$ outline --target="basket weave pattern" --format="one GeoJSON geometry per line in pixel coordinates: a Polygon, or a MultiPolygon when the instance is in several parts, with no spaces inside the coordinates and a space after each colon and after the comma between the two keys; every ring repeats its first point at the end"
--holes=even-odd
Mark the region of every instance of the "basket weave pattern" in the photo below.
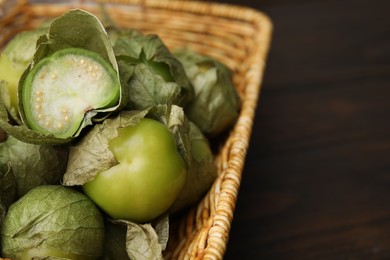
{"type": "MultiPolygon", "coordinates": [[[[240,115],[234,127],[226,138],[222,141],[215,161],[218,171],[218,177],[211,189],[199,203],[187,211],[177,222],[165,256],[168,259],[222,259],[226,250],[229,234],[242,174],[243,167],[251,133],[255,110],[257,106],[261,84],[271,37],[272,25],[268,18],[260,12],[247,8],[213,3],[185,1],[133,0],[105,0],[100,2],[108,3],[105,8],[113,21],[117,26],[138,29],[146,33],[154,33],[160,36],[169,48],[187,47],[220,60],[234,72],[234,83],[240,95],[242,103],[240,115]]],[[[31,4],[22,0],[4,13],[0,20],[0,46],[4,46],[5,42],[17,32],[36,27],[44,20],[55,17],[72,8],[82,8],[98,15],[100,11],[99,6],[88,1],[71,2],[66,4],[31,4]]]]}

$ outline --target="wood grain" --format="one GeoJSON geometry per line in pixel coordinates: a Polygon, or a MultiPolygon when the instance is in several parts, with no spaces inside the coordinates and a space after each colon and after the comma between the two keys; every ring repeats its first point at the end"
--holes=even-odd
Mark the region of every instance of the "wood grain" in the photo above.
{"type": "Polygon", "coordinates": [[[222,1],[228,3],[245,5],[264,11],[274,22],[274,34],[252,136],[225,259],[390,259],[390,44],[390,2],[377,0],[311,1],[299,1],[276,0],[272,1],[222,1]]]}

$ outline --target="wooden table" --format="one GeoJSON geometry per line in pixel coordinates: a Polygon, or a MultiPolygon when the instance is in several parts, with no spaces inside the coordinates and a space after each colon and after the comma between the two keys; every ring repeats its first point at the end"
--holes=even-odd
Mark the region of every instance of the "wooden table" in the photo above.
{"type": "Polygon", "coordinates": [[[254,7],[269,14],[274,24],[273,40],[247,158],[227,251],[225,259],[390,259],[390,1],[386,0],[311,0],[290,1],[286,0],[238,1],[220,1],[254,7]]]}

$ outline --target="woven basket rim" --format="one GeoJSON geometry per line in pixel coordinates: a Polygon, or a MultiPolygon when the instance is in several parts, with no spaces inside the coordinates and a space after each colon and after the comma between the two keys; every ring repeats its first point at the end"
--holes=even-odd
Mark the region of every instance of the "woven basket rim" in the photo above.
{"type": "MultiPolygon", "coordinates": [[[[249,144],[255,112],[259,97],[268,53],[270,48],[273,25],[271,20],[264,12],[248,7],[223,3],[173,0],[166,1],[156,0],[97,0],[96,2],[109,3],[114,8],[122,4],[136,6],[143,10],[165,10],[178,13],[183,12],[198,15],[205,15],[209,17],[223,18],[222,22],[228,25],[230,21],[239,22],[235,30],[241,29],[245,30],[247,25],[252,28],[248,32],[253,43],[250,47],[249,53],[245,56],[246,67],[242,69],[239,79],[245,80],[244,88],[242,92],[242,110],[236,124],[229,134],[227,142],[216,159],[217,163],[222,174],[210,191],[211,195],[201,201],[196,208],[191,209],[185,220],[183,231],[187,237],[187,241],[183,241],[178,254],[174,255],[181,259],[222,259],[225,253],[227,245],[241,180],[246,154],[249,144]]],[[[55,8],[63,5],[51,3],[30,4],[28,0],[19,0],[0,20],[0,29],[9,25],[15,15],[35,6],[43,6],[55,8]]],[[[88,6],[92,1],[80,1],[70,6],[88,6]]],[[[51,10],[47,9],[48,15],[51,10]]]]}

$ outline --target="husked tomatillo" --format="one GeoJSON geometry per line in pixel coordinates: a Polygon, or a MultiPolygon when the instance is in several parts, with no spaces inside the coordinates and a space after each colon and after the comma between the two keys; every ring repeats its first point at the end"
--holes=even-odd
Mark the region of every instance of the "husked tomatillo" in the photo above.
{"type": "Polygon", "coordinates": [[[99,172],[95,179],[83,185],[83,189],[86,194],[109,215],[115,219],[123,219],[141,223],[149,221],[157,217],[166,211],[172,204],[183,187],[186,177],[186,166],[183,159],[176,149],[175,141],[171,133],[164,124],[152,119],[144,118],[136,125],[119,129],[119,136],[109,141],[109,148],[120,163],[104,171],[99,172]]]}

